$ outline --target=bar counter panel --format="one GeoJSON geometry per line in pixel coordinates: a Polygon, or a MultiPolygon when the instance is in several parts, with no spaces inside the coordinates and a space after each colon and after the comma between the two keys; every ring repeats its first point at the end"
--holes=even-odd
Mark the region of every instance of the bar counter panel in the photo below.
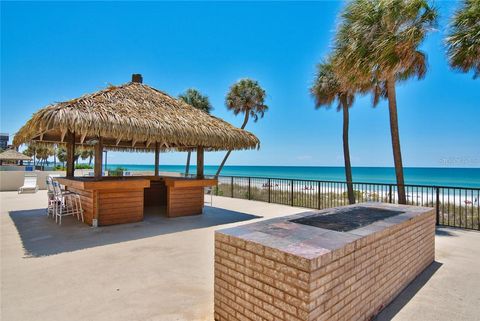
{"type": "Polygon", "coordinates": [[[188,179],[165,177],[164,179],[167,190],[167,205],[166,212],[168,217],[174,217],[196,215],[202,214],[204,203],[204,187],[216,185],[217,180],[213,179],[188,179]]]}
{"type": "Polygon", "coordinates": [[[76,178],[72,179],[60,178],[57,180],[70,191],[79,194],[81,199],[85,222],[90,225],[95,225],[95,218],[99,226],[138,222],[143,220],[144,206],[144,189],[150,187],[150,180],[143,178],[104,178],[99,180],[92,178],[76,178]]]}
{"type": "Polygon", "coordinates": [[[167,210],[166,212],[168,217],[174,217],[194,215],[202,214],[203,210],[204,200],[204,192],[203,187],[178,187],[180,188],[169,187],[167,191],[167,210]]]}

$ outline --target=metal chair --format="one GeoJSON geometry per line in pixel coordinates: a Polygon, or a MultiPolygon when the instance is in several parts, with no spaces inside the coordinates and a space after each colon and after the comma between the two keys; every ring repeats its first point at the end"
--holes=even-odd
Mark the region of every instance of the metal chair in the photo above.
{"type": "Polygon", "coordinates": [[[53,186],[53,179],[51,176],[47,176],[46,180],[47,192],[48,201],[47,212],[47,216],[52,216],[52,218],[55,218],[55,202],[56,202],[54,189],[53,186]]]}
{"type": "Polygon", "coordinates": [[[205,187],[204,190],[204,194],[210,195],[210,203],[209,203],[211,207],[213,204],[213,189],[210,185],[209,187],[205,187]]]}
{"type": "Polygon", "coordinates": [[[63,216],[76,215],[78,220],[82,220],[84,222],[83,210],[81,204],[80,196],[75,193],[67,191],[62,191],[60,184],[57,181],[53,180],[53,188],[55,201],[54,204],[54,209],[55,221],[61,225],[63,216]]]}

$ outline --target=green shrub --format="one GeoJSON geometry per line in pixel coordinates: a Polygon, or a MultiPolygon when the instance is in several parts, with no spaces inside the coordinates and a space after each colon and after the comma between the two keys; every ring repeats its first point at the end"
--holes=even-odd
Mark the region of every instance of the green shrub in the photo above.
{"type": "Polygon", "coordinates": [[[108,175],[109,176],[123,176],[123,172],[127,169],[121,167],[117,167],[117,168],[113,170],[109,170],[108,175]]]}
{"type": "Polygon", "coordinates": [[[86,164],[76,164],[75,167],[75,169],[93,169],[93,166],[86,164]]]}
{"type": "Polygon", "coordinates": [[[216,185],[213,189],[213,194],[219,196],[223,196],[224,194],[222,190],[217,186],[216,185]]]}

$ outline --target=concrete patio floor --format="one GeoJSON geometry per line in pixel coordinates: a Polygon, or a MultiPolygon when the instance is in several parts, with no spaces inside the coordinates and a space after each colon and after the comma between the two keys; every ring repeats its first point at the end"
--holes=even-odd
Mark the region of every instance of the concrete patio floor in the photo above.
{"type": "MultiPolygon", "coordinates": [[[[61,228],[44,215],[46,195],[45,190],[34,194],[0,193],[1,221],[1,302],[0,319],[5,321],[18,320],[90,320],[137,320],[213,320],[213,230],[253,222],[257,220],[302,212],[307,209],[214,196],[213,207],[207,206],[203,216],[168,219],[155,214],[153,210],[147,215],[144,222],[93,229],[69,218],[61,228]]],[[[480,232],[439,228],[436,237],[436,261],[426,270],[390,305],[378,316],[376,320],[477,320],[480,313],[480,232]]]]}

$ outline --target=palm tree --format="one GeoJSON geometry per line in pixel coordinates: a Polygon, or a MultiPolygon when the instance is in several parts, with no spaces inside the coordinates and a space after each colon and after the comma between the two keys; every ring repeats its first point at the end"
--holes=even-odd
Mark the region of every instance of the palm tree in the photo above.
{"type": "Polygon", "coordinates": [[[57,166],[57,152],[58,146],[56,143],[53,147],[53,151],[54,163],[54,168],[58,167],[57,166]]]}
{"type": "Polygon", "coordinates": [[[39,165],[39,166],[47,164],[48,166],[48,158],[54,154],[54,151],[53,147],[44,145],[43,144],[39,144],[35,142],[31,142],[23,152],[26,155],[33,158],[33,165],[39,165]]]}
{"type": "MultiPolygon", "coordinates": [[[[231,86],[226,98],[226,103],[227,109],[232,110],[235,116],[241,113],[244,113],[244,120],[241,129],[244,129],[248,122],[251,116],[256,123],[259,118],[263,118],[264,114],[268,109],[268,106],[264,104],[266,93],[264,89],[262,89],[258,82],[247,78],[240,80],[231,86]]],[[[229,150],[226,154],[216,173],[215,177],[218,177],[232,150],[229,150]]]]}
{"type": "Polygon", "coordinates": [[[91,166],[92,160],[94,156],[94,151],[91,149],[82,149],[81,152],[80,156],[82,160],[89,159],[89,164],[87,165],[91,166]]]}
{"type": "Polygon", "coordinates": [[[75,150],[74,157],[74,161],[75,165],[78,165],[78,161],[81,155],[81,151],[77,148],[75,150]]]}
{"type": "MultiPolygon", "coordinates": [[[[179,95],[179,99],[188,104],[209,114],[211,112],[212,108],[211,104],[210,104],[208,96],[202,95],[197,89],[190,88],[185,91],[185,93],[179,95]]],[[[186,170],[185,173],[187,176],[189,173],[190,162],[191,156],[191,150],[189,150],[187,156],[186,170]]]]}
{"type": "Polygon", "coordinates": [[[396,89],[397,82],[406,80],[413,77],[420,79],[424,77],[426,72],[426,57],[424,53],[418,50],[426,35],[435,25],[437,14],[436,10],[430,6],[426,0],[354,0],[347,5],[342,14],[340,27],[336,35],[335,46],[336,53],[335,66],[337,73],[348,79],[354,79],[359,82],[369,83],[373,81],[374,105],[378,102],[379,98],[388,98],[391,137],[397,184],[398,202],[402,204],[406,204],[406,199],[397,112],[396,89]]]}
{"type": "Polygon", "coordinates": [[[62,168],[65,168],[65,163],[67,158],[67,154],[66,149],[62,146],[61,146],[57,148],[57,156],[58,160],[62,163],[62,168]]]}
{"type": "Polygon", "coordinates": [[[446,39],[447,47],[447,52],[450,65],[454,68],[463,72],[474,71],[474,79],[480,75],[480,1],[476,0],[464,0],[463,5],[459,10],[457,10],[452,19],[450,32],[446,39]]]}
{"type": "Polygon", "coordinates": [[[39,165],[47,165],[48,167],[48,158],[53,155],[54,151],[52,147],[50,146],[37,146],[36,149],[36,157],[39,161],[39,165]]]}
{"type": "MultiPolygon", "coordinates": [[[[57,149],[57,156],[58,160],[62,163],[62,167],[65,168],[65,163],[67,160],[67,152],[65,148],[65,147],[62,146],[57,149]]],[[[74,163],[77,164],[78,164],[78,160],[81,156],[82,155],[82,151],[78,148],[75,149],[74,158],[74,163]]]]}
{"type": "Polygon", "coordinates": [[[345,171],[347,186],[347,192],[350,205],[355,203],[355,199],[352,181],[352,172],[350,158],[348,132],[349,134],[349,108],[353,105],[354,99],[354,91],[343,86],[338,78],[335,74],[333,67],[329,59],[327,62],[321,63],[317,66],[317,73],[313,85],[310,89],[311,93],[315,100],[316,109],[324,106],[329,107],[336,101],[338,102],[337,111],[343,110],[343,146],[345,171]]]}
{"type": "Polygon", "coordinates": [[[65,168],[66,154],[66,149],[64,147],[60,146],[61,147],[57,147],[56,155],[58,160],[58,161],[62,163],[62,168],[65,168]]]}
{"type": "Polygon", "coordinates": [[[29,145],[28,143],[27,149],[24,150],[23,153],[24,154],[27,156],[32,157],[33,161],[33,166],[37,165],[36,164],[36,157],[37,147],[35,143],[30,143],[29,145]]]}

